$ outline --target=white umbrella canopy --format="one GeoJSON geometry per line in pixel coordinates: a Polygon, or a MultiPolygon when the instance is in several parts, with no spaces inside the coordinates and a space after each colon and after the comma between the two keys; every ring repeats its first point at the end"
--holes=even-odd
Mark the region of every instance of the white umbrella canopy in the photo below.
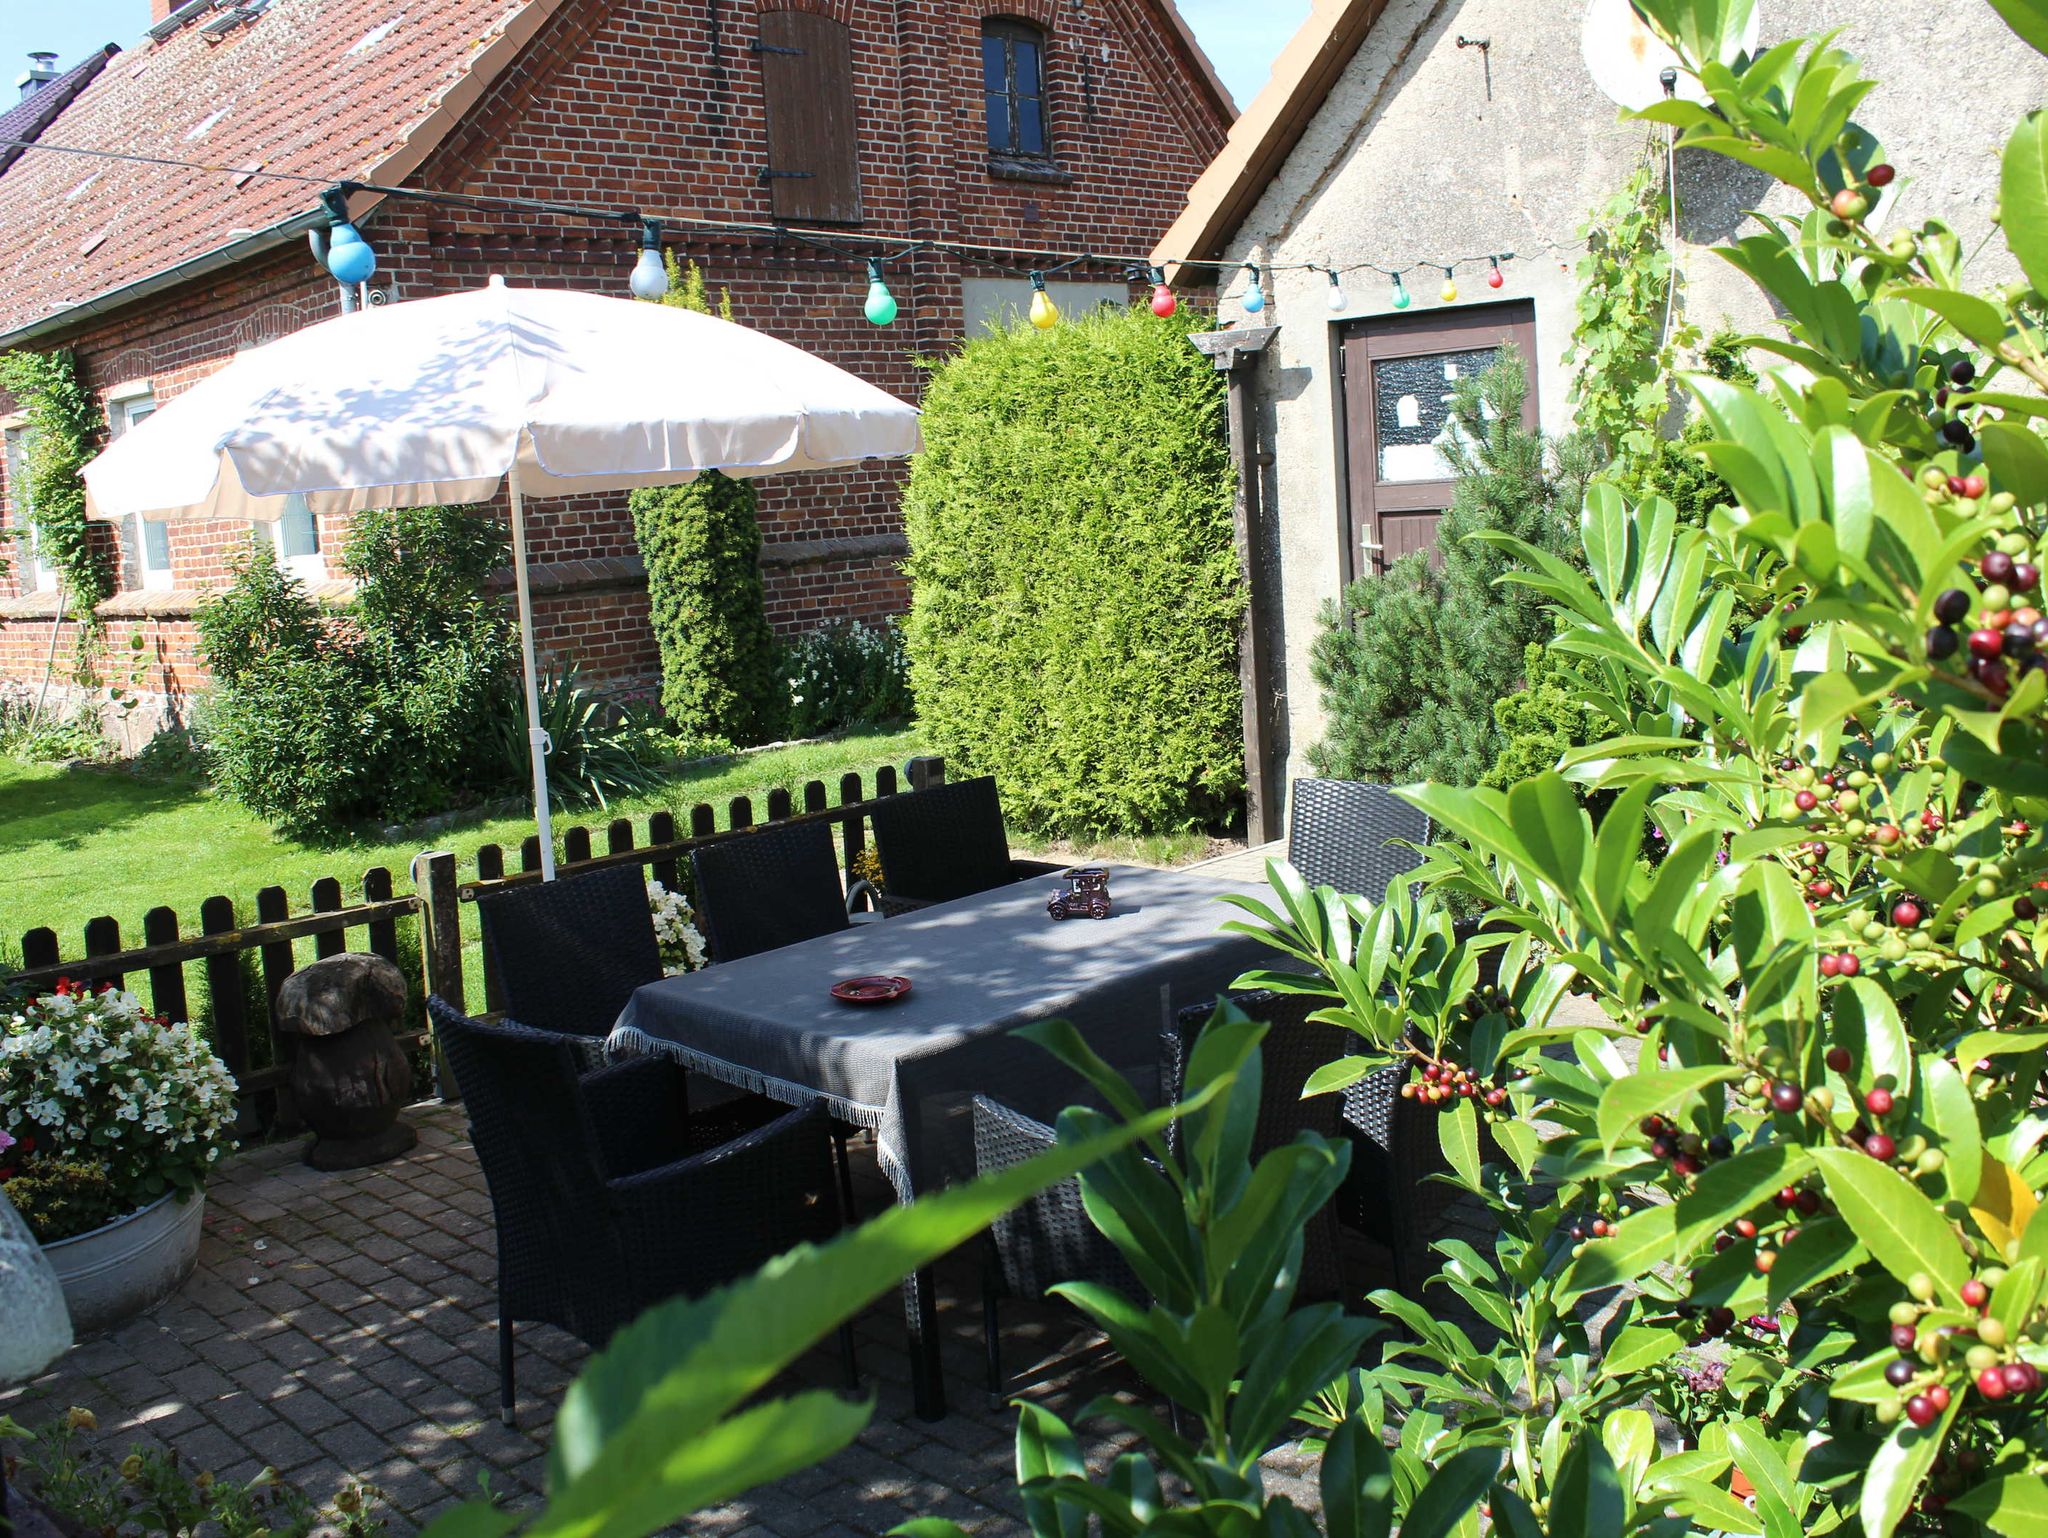
{"type": "Polygon", "coordinates": [[[511,495],[514,562],[538,823],[546,876],[554,873],[526,564],[523,498],[677,484],[713,468],[740,477],[848,466],[864,460],[908,457],[922,447],[916,408],[801,349],[736,324],[680,308],[564,290],[508,287],[496,277],[481,290],[360,310],[244,353],[125,433],[84,469],[89,516],[100,518],[276,520],[297,496],[316,514],[488,500],[503,486],[511,495]]]}

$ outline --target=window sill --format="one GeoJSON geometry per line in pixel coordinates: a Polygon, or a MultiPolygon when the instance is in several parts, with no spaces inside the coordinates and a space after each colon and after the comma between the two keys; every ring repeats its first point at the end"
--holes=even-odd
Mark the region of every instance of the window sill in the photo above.
{"type": "Polygon", "coordinates": [[[991,155],[987,162],[987,172],[991,178],[1045,185],[1067,186],[1075,181],[1074,175],[1054,161],[991,155]]]}

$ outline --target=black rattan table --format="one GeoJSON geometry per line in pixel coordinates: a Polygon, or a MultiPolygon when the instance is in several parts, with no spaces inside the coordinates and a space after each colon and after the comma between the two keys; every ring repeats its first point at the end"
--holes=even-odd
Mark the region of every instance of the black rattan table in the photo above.
{"type": "MultiPolygon", "coordinates": [[[[1264,890],[1195,873],[1111,867],[1112,916],[1053,921],[1045,900],[1063,885],[1057,878],[1034,879],[648,985],[636,990],[610,1040],[613,1055],[662,1052],[711,1077],[798,1105],[822,1098],[837,1117],[875,1131],[880,1160],[902,1201],[972,1173],[972,1095],[998,1093],[1004,1103],[1047,1120],[1078,1096],[1078,1080],[1041,1049],[1009,1034],[1017,1025],[1064,1016],[1149,1099],[1156,1098],[1160,1035],[1173,1010],[1219,995],[1245,969],[1271,961],[1271,950],[1219,927],[1237,911],[1215,900],[1224,892],[1264,890]],[[848,1006],[828,995],[834,980],[872,973],[903,975],[914,983],[910,996],[888,1006],[848,1006]]],[[[944,1406],[930,1281],[921,1275],[907,1289],[918,1414],[936,1418],[944,1406]]]]}

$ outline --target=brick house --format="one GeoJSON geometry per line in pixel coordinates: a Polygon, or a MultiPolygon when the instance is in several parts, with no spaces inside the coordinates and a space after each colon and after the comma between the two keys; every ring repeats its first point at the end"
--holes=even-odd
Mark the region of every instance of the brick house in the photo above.
{"type": "MultiPolygon", "coordinates": [[[[1234,109],[1171,0],[435,0],[429,5],[332,0],[157,0],[148,36],[59,76],[41,60],[0,137],[40,140],[0,170],[0,348],[71,349],[116,434],[244,348],[339,312],[345,298],[309,249],[326,186],[345,180],[758,225],[668,239],[731,299],[735,318],[807,347],[905,397],[919,389],[916,362],[1029,297],[1019,268],[926,250],[888,268],[901,316],[886,329],[865,322],[863,263],[775,235],[775,225],[1005,248],[1142,253],[1168,226],[1229,128],[1234,109]],[[56,152],[58,145],[218,166],[202,172],[56,152]]],[[[349,211],[380,256],[372,303],[480,285],[487,276],[624,293],[638,238],[632,222],[453,207],[356,193],[349,211]]],[[[759,482],[769,615],[783,633],[905,607],[898,467],[759,482]]],[[[658,669],[625,499],[606,495],[533,504],[541,643],[612,683],[646,682],[658,669]]],[[[250,529],[233,523],[101,527],[121,590],[102,607],[111,658],[143,634],[141,693],[173,715],[203,679],[191,618],[250,529]]],[[[76,624],[60,612],[56,580],[21,539],[0,589],[0,682],[65,676],[76,624]]],[[[317,594],[339,599],[340,521],[302,518],[259,530],[317,594]]],[[[1,396],[0,530],[20,536],[23,421],[1,396]]],[[[1131,295],[1121,270],[1097,264],[1052,279],[1063,309],[1131,295]]]]}

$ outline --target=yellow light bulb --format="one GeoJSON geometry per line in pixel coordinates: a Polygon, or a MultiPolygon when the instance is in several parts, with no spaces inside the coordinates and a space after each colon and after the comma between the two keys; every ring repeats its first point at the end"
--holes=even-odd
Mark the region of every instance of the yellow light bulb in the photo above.
{"type": "Polygon", "coordinates": [[[1447,280],[1440,292],[1440,299],[1446,303],[1453,303],[1459,298],[1459,292],[1454,280],[1447,280]]]}
{"type": "Polygon", "coordinates": [[[1029,321],[1036,329],[1047,330],[1057,324],[1060,318],[1058,308],[1044,289],[1034,291],[1029,310],[1029,321]]]}

